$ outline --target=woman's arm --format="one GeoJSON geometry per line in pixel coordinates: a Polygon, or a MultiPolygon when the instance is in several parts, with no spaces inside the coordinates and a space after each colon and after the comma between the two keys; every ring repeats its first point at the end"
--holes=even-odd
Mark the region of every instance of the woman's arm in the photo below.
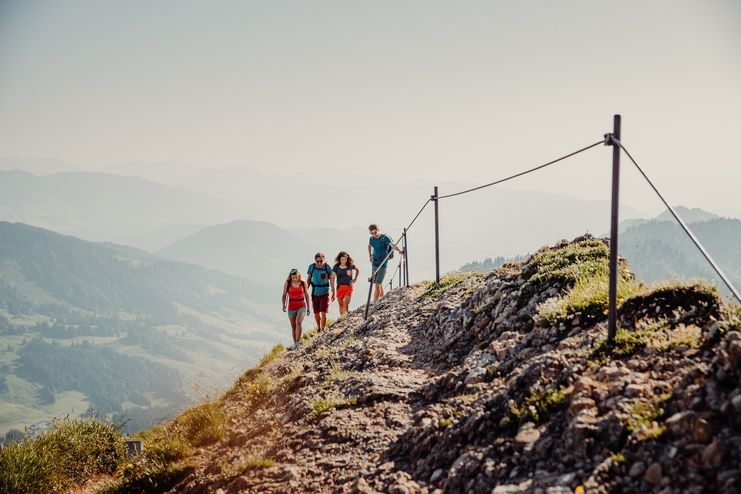
{"type": "Polygon", "coordinates": [[[353,285],[357,280],[358,279],[360,270],[359,269],[355,264],[354,266],[355,276],[352,280],[353,285]]]}
{"type": "Polygon", "coordinates": [[[288,288],[288,282],[287,280],[284,284],[282,298],[282,303],[283,311],[286,311],[286,300],[288,288]]]}

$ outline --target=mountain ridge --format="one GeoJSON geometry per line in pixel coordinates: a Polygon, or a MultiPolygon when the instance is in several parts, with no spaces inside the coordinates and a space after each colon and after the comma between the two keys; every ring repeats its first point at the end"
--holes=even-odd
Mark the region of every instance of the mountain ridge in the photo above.
{"type": "Polygon", "coordinates": [[[359,309],[321,333],[311,332],[294,353],[277,347],[255,368],[248,370],[224,396],[183,414],[177,420],[142,436],[156,450],[137,459],[129,477],[110,492],[118,492],[154,481],[166,492],[226,492],[451,493],[692,492],[733,492],[741,483],[741,421],[741,306],[723,304],[714,288],[699,284],[666,284],[650,288],[633,283],[625,263],[621,263],[620,330],[612,348],[605,344],[607,242],[587,236],[541,249],[522,264],[508,264],[492,273],[457,275],[392,291],[372,306],[367,321],[359,309]],[[158,474],[151,465],[168,447],[171,433],[190,445],[158,474]],[[195,417],[215,416],[218,409],[222,421],[213,420],[208,439],[193,439],[195,417]]]}

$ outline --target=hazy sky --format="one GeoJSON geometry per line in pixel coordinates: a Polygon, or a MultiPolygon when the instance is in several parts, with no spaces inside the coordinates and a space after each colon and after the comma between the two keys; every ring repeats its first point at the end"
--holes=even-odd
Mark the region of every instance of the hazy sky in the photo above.
{"type": "MultiPolygon", "coordinates": [[[[499,1],[463,2],[409,1],[201,2],[179,1],[0,1],[0,157],[56,158],[81,167],[96,168],[115,163],[177,161],[205,168],[240,165],[264,172],[291,174],[302,170],[336,179],[338,171],[412,179],[486,182],[593,143],[611,130],[613,113],[623,114],[623,141],[672,202],[715,209],[739,209],[741,102],[741,1],[499,1]]],[[[560,168],[520,182],[515,187],[562,192],[589,198],[607,198],[610,150],[601,146],[560,168]]],[[[646,209],[654,202],[626,165],[623,200],[646,209]]]]}

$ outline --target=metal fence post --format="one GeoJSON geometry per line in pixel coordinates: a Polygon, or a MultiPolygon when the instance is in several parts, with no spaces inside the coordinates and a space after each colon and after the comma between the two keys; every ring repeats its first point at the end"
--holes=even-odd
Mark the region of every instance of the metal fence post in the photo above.
{"type": "Polygon", "coordinates": [[[431,196],[431,200],[434,201],[435,232],[435,253],[436,275],[436,283],[440,283],[440,272],[439,249],[439,227],[438,204],[438,186],[434,186],[434,195],[431,196]]]}
{"type": "Polygon", "coordinates": [[[376,274],[376,270],[374,270],[372,265],[371,264],[372,274],[369,280],[370,283],[364,317],[367,321],[368,316],[371,298],[372,293],[373,291],[375,278],[376,274]]]}
{"type": "Polygon", "coordinates": [[[404,284],[407,288],[409,286],[409,282],[408,259],[408,251],[407,234],[407,230],[408,229],[404,228],[403,233],[403,240],[404,262],[404,284]]]}
{"type": "MultiPolygon", "coordinates": [[[[609,268],[610,276],[609,280],[608,307],[608,332],[607,343],[610,347],[614,342],[616,334],[616,323],[617,311],[616,306],[618,279],[618,249],[619,205],[620,156],[620,147],[610,139],[605,143],[613,146],[612,186],[611,209],[610,255],[609,262],[609,268]]],[[[612,136],[619,141],[621,140],[621,115],[614,115],[614,126],[612,136]]]]}

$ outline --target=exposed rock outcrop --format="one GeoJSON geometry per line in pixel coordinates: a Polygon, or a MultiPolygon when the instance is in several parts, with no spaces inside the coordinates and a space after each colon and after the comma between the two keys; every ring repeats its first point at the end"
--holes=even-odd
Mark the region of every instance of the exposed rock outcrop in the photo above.
{"type": "Polygon", "coordinates": [[[510,265],[486,275],[450,277],[439,288],[428,284],[394,290],[372,306],[367,322],[359,311],[306,340],[300,350],[283,354],[242,378],[222,402],[229,418],[227,435],[188,460],[194,469],[173,488],[174,492],[516,493],[627,492],[695,493],[708,492],[732,493],[741,491],[741,330],[737,308],[724,306],[715,292],[696,284],[636,292],[623,303],[619,318],[626,331],[620,331],[615,349],[604,346],[606,327],[600,300],[554,319],[542,316],[542,307],[567,293],[579,278],[580,264],[606,262],[606,243],[586,237],[542,251],[522,265],[510,265]]]}

